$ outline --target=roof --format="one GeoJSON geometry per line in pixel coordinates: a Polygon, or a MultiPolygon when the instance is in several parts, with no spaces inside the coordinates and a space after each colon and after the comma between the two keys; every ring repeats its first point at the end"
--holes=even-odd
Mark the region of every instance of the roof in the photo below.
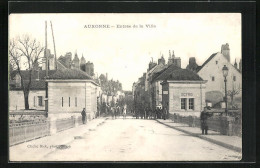
{"type": "MultiPolygon", "coordinates": [[[[44,79],[46,75],[46,70],[40,70],[38,71],[32,71],[32,74],[31,79],[34,80],[38,79],[39,76],[39,79],[44,79]]],[[[27,70],[22,70],[20,71],[22,76],[24,80],[29,80],[29,73],[31,73],[27,70]]],[[[16,70],[14,71],[12,71],[10,75],[11,75],[11,79],[13,79],[16,75],[17,73],[18,75],[18,71],[16,70]]],[[[51,75],[55,73],[57,71],[55,70],[49,70],[48,73],[48,75],[51,75]]]]}
{"type": "Polygon", "coordinates": [[[157,68],[153,71],[153,73],[151,77],[151,81],[152,81],[158,77],[166,68],[167,70],[168,65],[165,65],[161,66],[157,68]]]}
{"type": "MultiPolygon", "coordinates": [[[[46,71],[44,70],[41,70],[37,71],[32,71],[31,85],[30,88],[32,90],[44,90],[45,88],[45,81],[46,71]]],[[[25,86],[28,84],[29,80],[29,71],[27,70],[21,70],[21,74],[23,78],[25,86]]],[[[16,87],[16,86],[15,82],[10,81],[9,84],[10,90],[22,90],[22,87],[16,87]]],[[[16,80],[14,79],[18,72],[18,71],[12,71],[10,75],[12,80],[16,80]]],[[[57,71],[55,70],[49,70],[48,73],[48,75],[51,75],[55,73],[57,71]]]]}
{"type": "Polygon", "coordinates": [[[59,70],[58,70],[53,74],[48,77],[48,79],[59,79],[63,80],[70,79],[92,79],[86,72],[76,69],[61,69],[59,70]]]}
{"type": "Polygon", "coordinates": [[[164,70],[163,69],[159,75],[158,73],[158,76],[152,80],[152,82],[155,81],[161,80],[165,80],[168,76],[170,74],[175,70],[180,69],[181,69],[181,68],[173,64],[169,66],[165,69],[164,70]]]}
{"type": "MultiPolygon", "coordinates": [[[[204,66],[218,54],[219,53],[215,53],[211,55],[202,65],[197,67],[197,72],[196,70],[197,74],[201,69],[203,69],[204,66]]],[[[238,70],[240,69],[235,68],[234,65],[229,62],[229,64],[233,66],[239,73],[242,73],[238,70]]],[[[224,57],[225,59],[227,58],[225,57],[224,57]]],[[[223,54],[222,53],[222,55],[223,55],[223,54]]]]}
{"type": "Polygon", "coordinates": [[[170,74],[166,79],[167,80],[179,80],[186,81],[184,80],[193,81],[203,81],[203,79],[198,75],[194,72],[186,69],[179,69],[174,71],[172,71],[174,72],[170,74]]]}
{"type": "MultiPolygon", "coordinates": [[[[39,81],[35,80],[32,80],[31,83],[30,90],[44,90],[46,89],[45,80],[37,80],[39,81]]],[[[13,83],[11,84],[10,82],[9,87],[10,85],[10,90],[22,90],[22,87],[16,87],[15,83],[13,83]]],[[[27,85],[29,81],[27,80],[23,82],[26,84],[24,85],[27,85]]]]}
{"type": "Polygon", "coordinates": [[[158,77],[154,79],[154,81],[163,80],[173,80],[180,81],[178,80],[184,81],[182,80],[193,81],[202,81],[203,79],[196,74],[196,73],[186,69],[183,69],[173,64],[167,68],[161,72],[161,73],[158,77]]]}
{"type": "Polygon", "coordinates": [[[209,61],[215,57],[218,53],[215,53],[211,55],[202,65],[198,67],[197,72],[199,72],[209,61]]]}

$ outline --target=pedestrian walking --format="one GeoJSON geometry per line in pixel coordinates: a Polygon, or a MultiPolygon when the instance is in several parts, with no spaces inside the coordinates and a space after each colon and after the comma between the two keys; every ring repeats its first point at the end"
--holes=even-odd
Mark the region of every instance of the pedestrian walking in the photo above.
{"type": "Polygon", "coordinates": [[[81,113],[82,117],[82,123],[85,124],[86,116],[86,112],[84,107],[81,113]]]}
{"type": "Polygon", "coordinates": [[[201,123],[202,134],[205,135],[203,134],[207,135],[208,133],[208,123],[207,122],[208,116],[205,110],[205,107],[203,112],[202,110],[200,117],[201,123]]]}
{"type": "Polygon", "coordinates": [[[127,106],[125,105],[123,108],[123,119],[126,119],[127,106]]]}

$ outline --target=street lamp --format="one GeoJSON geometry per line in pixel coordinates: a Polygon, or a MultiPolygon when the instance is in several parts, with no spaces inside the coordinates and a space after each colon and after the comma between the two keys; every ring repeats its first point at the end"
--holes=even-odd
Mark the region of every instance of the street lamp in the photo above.
{"type": "Polygon", "coordinates": [[[225,110],[226,116],[228,115],[227,102],[227,84],[226,86],[227,81],[226,77],[227,77],[229,69],[225,66],[227,65],[224,65],[224,67],[222,69],[224,79],[225,87],[225,102],[226,106],[225,110]]]}

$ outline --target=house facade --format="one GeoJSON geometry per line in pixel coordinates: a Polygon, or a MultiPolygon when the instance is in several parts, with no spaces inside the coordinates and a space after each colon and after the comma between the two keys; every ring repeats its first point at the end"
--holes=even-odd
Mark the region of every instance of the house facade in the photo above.
{"type": "MultiPolygon", "coordinates": [[[[198,70],[197,73],[201,78],[208,81],[206,85],[206,101],[212,102],[213,105],[219,102],[219,101],[223,101],[223,97],[225,96],[225,87],[224,78],[223,74],[222,69],[225,65],[228,69],[228,74],[226,78],[227,80],[227,90],[228,94],[232,92],[235,93],[236,91],[236,95],[234,95],[234,99],[235,103],[239,106],[241,106],[242,100],[242,75],[238,68],[232,65],[229,61],[227,57],[225,57],[224,53],[217,52],[219,53],[212,54],[202,65],[198,70]]],[[[228,96],[228,100],[230,103],[230,96],[228,96]]]]}
{"type": "Polygon", "coordinates": [[[163,80],[162,85],[162,106],[167,108],[168,113],[170,118],[173,117],[174,113],[184,116],[199,116],[201,112],[205,106],[205,88],[206,88],[205,84],[206,82],[195,73],[186,69],[182,69],[171,64],[159,77],[160,80],[163,80]]]}
{"type": "Polygon", "coordinates": [[[59,70],[52,75],[46,80],[48,83],[48,116],[55,118],[64,118],[72,116],[80,116],[84,107],[86,110],[88,120],[95,118],[97,114],[97,106],[98,88],[98,84],[93,81],[89,75],[84,72],[80,70],[74,69],[67,69],[63,70],[59,70]]]}

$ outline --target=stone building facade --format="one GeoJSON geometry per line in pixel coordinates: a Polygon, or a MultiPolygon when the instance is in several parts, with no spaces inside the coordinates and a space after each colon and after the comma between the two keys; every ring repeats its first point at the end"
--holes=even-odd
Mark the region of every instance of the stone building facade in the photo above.
{"type": "Polygon", "coordinates": [[[186,69],[182,69],[178,67],[177,68],[172,65],[164,72],[160,75],[160,79],[163,80],[162,85],[162,106],[167,108],[169,115],[170,119],[174,113],[184,116],[199,116],[201,112],[205,106],[205,88],[206,88],[205,84],[206,82],[195,73],[191,71],[186,69]]]}

